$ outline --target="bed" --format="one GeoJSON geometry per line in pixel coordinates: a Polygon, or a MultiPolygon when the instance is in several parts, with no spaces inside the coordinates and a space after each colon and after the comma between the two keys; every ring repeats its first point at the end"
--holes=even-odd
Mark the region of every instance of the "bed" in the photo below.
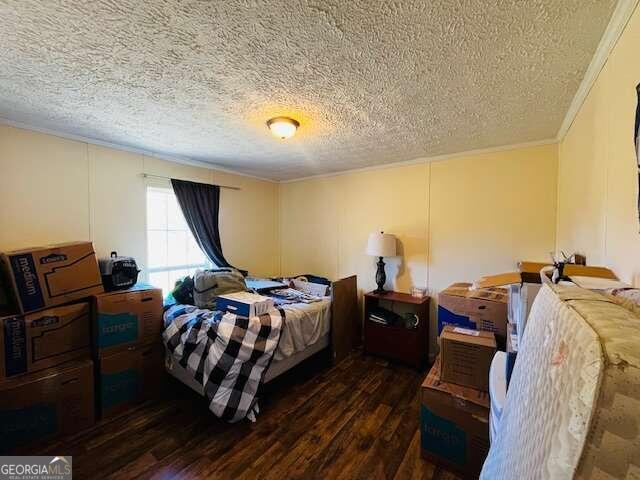
{"type": "MultiPolygon", "coordinates": [[[[334,362],[342,360],[358,342],[359,334],[356,276],[351,276],[331,283],[330,295],[312,303],[296,303],[280,305],[277,312],[262,318],[262,325],[256,320],[257,328],[254,332],[242,330],[238,325],[252,329],[244,323],[247,319],[236,319],[236,324],[232,323],[234,315],[208,311],[189,306],[178,311],[168,310],[164,318],[169,320],[165,331],[166,367],[169,374],[198,393],[209,398],[211,411],[221,418],[233,422],[246,417],[254,421],[259,410],[255,397],[259,384],[269,382],[318,352],[329,348],[334,362]],[[222,383],[227,382],[227,388],[221,392],[217,381],[215,394],[208,387],[206,378],[211,378],[215,372],[203,365],[202,353],[199,358],[197,352],[205,342],[213,350],[217,339],[212,336],[224,334],[225,329],[230,332],[242,331],[244,338],[254,338],[258,331],[270,330],[261,343],[260,351],[249,350],[251,361],[237,361],[235,365],[227,365],[222,383]],[[184,333],[197,319],[219,323],[217,334],[203,333],[201,326],[194,332],[184,333]],[[168,333],[172,328],[176,339],[182,331],[182,335],[172,346],[168,333]],[[177,326],[175,319],[188,318],[177,326]],[[247,363],[251,363],[252,368],[245,368],[247,363]]],[[[223,363],[226,359],[225,353],[213,354],[216,363],[223,363]]],[[[228,342],[220,349],[228,348],[228,342]]]]}

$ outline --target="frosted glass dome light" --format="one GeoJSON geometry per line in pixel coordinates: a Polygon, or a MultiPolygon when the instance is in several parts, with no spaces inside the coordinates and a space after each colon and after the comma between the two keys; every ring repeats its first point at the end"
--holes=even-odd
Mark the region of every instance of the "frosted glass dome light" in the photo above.
{"type": "Polygon", "coordinates": [[[299,122],[295,120],[288,117],[277,117],[271,119],[267,121],[267,125],[271,132],[274,136],[284,140],[290,138],[295,135],[296,131],[299,126],[299,122]]]}

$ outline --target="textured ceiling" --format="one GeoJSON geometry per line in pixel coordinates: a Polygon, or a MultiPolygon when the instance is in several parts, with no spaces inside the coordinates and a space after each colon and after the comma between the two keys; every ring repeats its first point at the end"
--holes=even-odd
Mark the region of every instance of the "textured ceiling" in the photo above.
{"type": "Polygon", "coordinates": [[[615,7],[615,0],[448,0],[440,1],[286,0],[166,1],[110,0],[42,1],[0,0],[0,117],[30,125],[166,154],[205,161],[262,177],[286,179],[462,151],[554,138],[615,7]],[[297,137],[284,142],[271,137],[264,124],[268,118],[285,114],[301,121],[297,137]]]}

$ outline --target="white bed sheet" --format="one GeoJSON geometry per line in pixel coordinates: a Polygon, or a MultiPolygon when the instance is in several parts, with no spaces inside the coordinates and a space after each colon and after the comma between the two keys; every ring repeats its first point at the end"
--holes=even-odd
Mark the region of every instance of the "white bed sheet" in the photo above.
{"type": "Polygon", "coordinates": [[[331,302],[330,297],[324,297],[321,301],[307,304],[301,303],[282,305],[281,307],[285,312],[285,321],[278,347],[274,355],[273,361],[280,361],[304,350],[308,347],[315,344],[323,337],[327,336],[329,332],[331,323],[331,302]]]}

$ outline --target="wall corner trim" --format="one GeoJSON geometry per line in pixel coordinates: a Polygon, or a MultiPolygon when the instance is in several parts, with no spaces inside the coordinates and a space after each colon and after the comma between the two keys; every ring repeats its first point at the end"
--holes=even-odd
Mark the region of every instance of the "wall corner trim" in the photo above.
{"type": "Polygon", "coordinates": [[[640,0],[619,0],[591,61],[567,111],[556,137],[557,141],[561,143],[571,126],[609,57],[618,40],[634,12],[640,0]]]}
{"type": "Polygon", "coordinates": [[[456,152],[434,156],[425,156],[403,161],[380,164],[366,167],[362,167],[314,175],[291,179],[281,180],[277,183],[285,184],[317,179],[334,177],[344,175],[369,171],[374,171],[406,166],[439,162],[458,158],[468,156],[496,153],[512,150],[530,148],[541,146],[556,144],[557,142],[556,138],[550,138],[541,140],[534,141],[516,144],[511,144],[472,150],[456,152]]]}

